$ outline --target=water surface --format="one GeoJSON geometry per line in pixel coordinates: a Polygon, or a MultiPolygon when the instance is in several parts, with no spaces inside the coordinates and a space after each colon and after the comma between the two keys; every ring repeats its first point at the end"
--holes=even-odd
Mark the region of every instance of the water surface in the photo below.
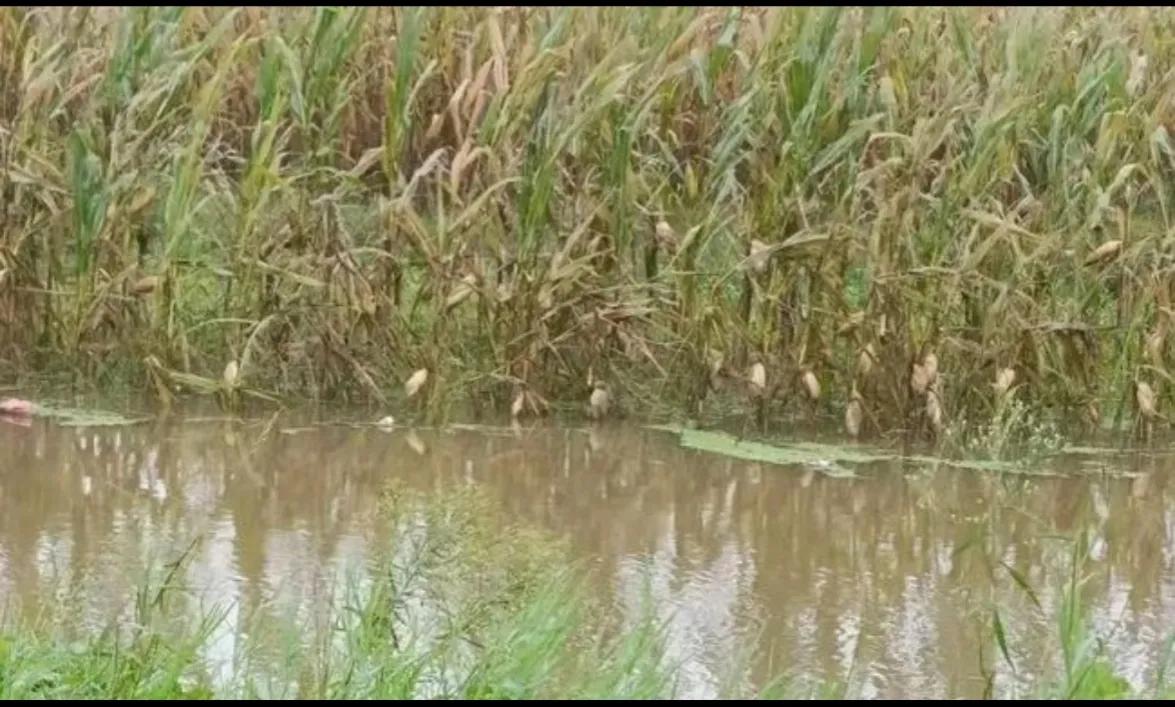
{"type": "Polygon", "coordinates": [[[860,468],[858,478],[831,478],[809,469],[754,464],[679,448],[673,435],[628,424],[577,429],[545,425],[518,430],[315,427],[282,418],[240,423],[210,420],[85,429],[38,420],[30,426],[0,425],[0,598],[27,611],[48,596],[75,603],[78,622],[99,625],[120,610],[147,564],[173,556],[199,538],[186,578],[205,601],[231,606],[226,627],[209,646],[209,658],[231,659],[245,639],[242,616],[293,610],[308,618],[343,573],[367,571],[366,561],[387,542],[376,508],[380,491],[393,479],[416,489],[441,492],[469,484],[484,489],[510,517],[549,529],[569,542],[620,623],[637,620],[643,590],[651,589],[657,612],[668,622],[670,656],[680,664],[684,696],[711,697],[729,676],[731,657],[748,657],[749,670],[736,678],[755,684],[782,672],[811,679],[846,681],[851,697],[981,697],[990,673],[996,695],[1020,694],[1041,675],[1058,673],[1057,610],[1071,547],[1062,537],[1087,528],[1092,534],[1091,577],[1084,596],[1113,666],[1138,689],[1151,689],[1175,615],[1175,493],[1168,479],[1175,457],[1153,454],[1129,458],[1134,478],[1108,478],[1087,465],[1075,477],[1026,479],[953,469],[905,468],[896,463],[860,468]],[[990,632],[992,606],[1000,608],[1017,673],[998,654],[990,632]],[[1001,567],[1001,560],[1025,577],[1039,596],[1039,610],[1001,567]]]}

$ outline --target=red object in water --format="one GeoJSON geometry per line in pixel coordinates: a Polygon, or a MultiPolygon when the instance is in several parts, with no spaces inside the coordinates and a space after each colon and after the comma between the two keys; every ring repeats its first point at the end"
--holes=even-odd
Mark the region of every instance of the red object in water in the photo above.
{"type": "Polygon", "coordinates": [[[0,415],[23,416],[31,416],[35,407],[32,402],[26,400],[11,398],[0,400],[0,415]]]}

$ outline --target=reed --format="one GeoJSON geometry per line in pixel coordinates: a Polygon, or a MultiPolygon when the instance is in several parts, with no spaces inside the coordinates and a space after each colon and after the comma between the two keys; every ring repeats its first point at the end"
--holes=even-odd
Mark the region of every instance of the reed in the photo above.
{"type": "Polygon", "coordinates": [[[8,371],[78,375],[94,384],[215,393],[229,363],[238,365],[234,393],[368,399],[440,419],[466,401],[504,415],[523,392],[527,410],[584,408],[590,369],[628,411],[706,415],[749,405],[739,378],[754,365],[768,385],[750,404],[766,422],[792,415],[839,422],[851,400],[863,435],[906,429],[936,435],[957,419],[983,421],[1008,397],[992,385],[1013,375],[1015,398],[1070,425],[1144,422],[1148,430],[1172,403],[1166,348],[1171,315],[1172,77],[1175,13],[1161,8],[535,8],[163,8],[0,9],[0,359],[8,371]],[[936,356],[937,387],[919,392],[908,383],[929,354],[936,356]],[[1140,381],[1153,391],[1153,410],[1139,411],[1134,390],[1140,381]],[[403,382],[425,369],[429,382],[408,401],[403,382]]]}

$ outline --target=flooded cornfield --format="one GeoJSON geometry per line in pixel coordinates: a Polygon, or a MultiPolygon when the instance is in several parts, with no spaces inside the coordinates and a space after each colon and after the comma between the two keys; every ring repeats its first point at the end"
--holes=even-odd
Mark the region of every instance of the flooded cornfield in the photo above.
{"type": "Polygon", "coordinates": [[[1175,617],[1175,455],[1154,452],[1050,460],[1051,476],[1027,476],[894,461],[857,465],[852,476],[829,475],[821,465],[764,464],[683,448],[672,433],[635,424],[410,427],[322,424],[295,416],[242,420],[181,417],[126,426],[65,426],[43,418],[0,427],[0,594],[13,617],[38,615],[49,604],[67,608],[64,621],[80,631],[131,619],[139,579],[153,563],[175,562],[195,607],[224,614],[199,650],[214,672],[238,665],[258,626],[287,622],[284,637],[263,650],[277,661],[283,641],[310,640],[322,604],[349,581],[370,581],[397,551],[379,505],[389,486],[443,497],[474,487],[512,522],[545,531],[564,542],[600,600],[600,629],[622,635],[648,608],[664,629],[665,653],[680,697],[715,697],[733,682],[755,690],[778,676],[839,687],[845,695],[864,698],[1022,696],[1066,671],[1062,635],[1063,592],[1073,580],[1073,539],[1084,532],[1090,552],[1081,566],[1080,602],[1106,662],[1140,694],[1151,694],[1162,674],[1175,617]]]}

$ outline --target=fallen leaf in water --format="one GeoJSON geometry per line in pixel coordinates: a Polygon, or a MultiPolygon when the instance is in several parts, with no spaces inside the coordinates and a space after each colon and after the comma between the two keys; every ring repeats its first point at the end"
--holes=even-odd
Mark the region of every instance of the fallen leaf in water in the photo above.
{"type": "Polygon", "coordinates": [[[799,443],[783,445],[774,445],[738,439],[727,433],[722,432],[680,428],[671,426],[652,426],[656,429],[674,432],[680,435],[680,444],[685,447],[751,461],[782,465],[816,464],[830,460],[851,463],[867,463],[887,460],[896,458],[894,454],[880,451],[875,452],[861,447],[841,447],[810,443],[799,443]]]}
{"type": "Polygon", "coordinates": [[[548,401],[536,392],[532,390],[528,390],[525,394],[526,403],[532,414],[537,416],[546,415],[550,407],[548,401]]]}
{"type": "Polygon", "coordinates": [[[35,407],[35,415],[51,419],[57,424],[66,427],[112,427],[134,425],[150,420],[148,416],[129,418],[117,413],[102,410],[62,407],[42,404],[35,407]]]}
{"type": "Polygon", "coordinates": [[[1150,481],[1152,474],[1144,474],[1134,479],[1131,483],[1131,493],[1134,498],[1143,498],[1149,493],[1150,481]]]}
{"type": "Polygon", "coordinates": [[[0,414],[0,421],[9,424],[21,427],[31,427],[32,423],[31,417],[0,414]]]}
{"type": "Polygon", "coordinates": [[[424,455],[427,450],[425,444],[419,437],[414,430],[410,430],[406,436],[405,439],[410,448],[419,455],[424,455]]]}
{"type": "Polygon", "coordinates": [[[0,414],[15,416],[31,416],[34,412],[36,408],[35,404],[27,400],[12,398],[0,400],[0,414]]]}
{"type": "Polygon", "coordinates": [[[815,469],[827,476],[853,475],[843,465],[859,465],[885,461],[902,461],[920,465],[955,467],[975,471],[1009,473],[1036,476],[1063,476],[1064,474],[1036,465],[1025,465],[1003,460],[957,459],[919,455],[905,455],[893,450],[879,449],[858,444],[841,446],[809,442],[783,442],[772,444],[738,439],[728,433],[686,428],[674,425],[651,425],[647,428],[679,435],[679,444],[683,447],[745,460],[785,466],[806,466],[809,470],[815,469]]]}

